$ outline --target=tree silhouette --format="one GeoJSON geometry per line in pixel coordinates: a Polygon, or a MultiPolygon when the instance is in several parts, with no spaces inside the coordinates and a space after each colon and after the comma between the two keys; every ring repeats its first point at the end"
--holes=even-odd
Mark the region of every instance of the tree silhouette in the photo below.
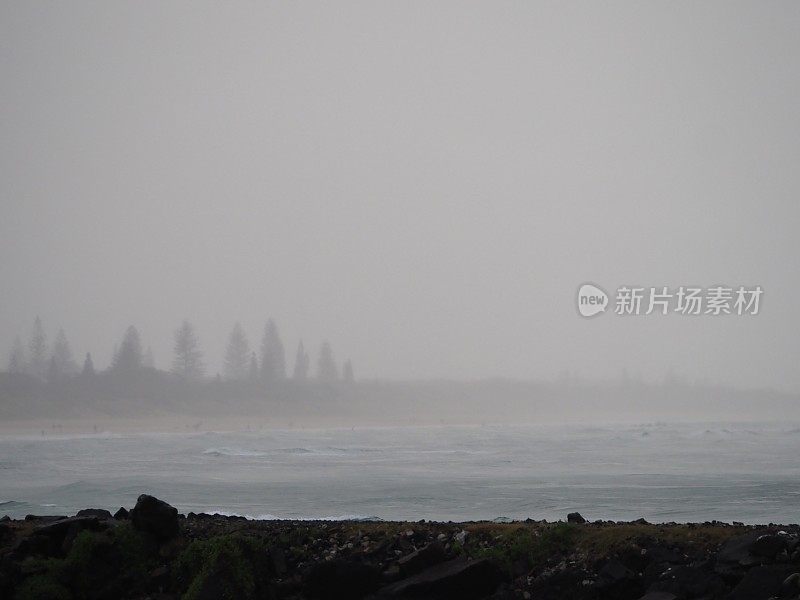
{"type": "Polygon", "coordinates": [[[136,370],[142,367],[142,353],[140,336],[135,326],[132,325],[127,328],[122,341],[115,354],[112,364],[112,369],[124,371],[136,370]]]}
{"type": "Polygon", "coordinates": [[[29,344],[30,362],[28,371],[33,375],[41,379],[45,378],[47,367],[47,351],[46,336],[43,329],[40,317],[36,316],[33,327],[29,344]]]}
{"type": "Polygon", "coordinates": [[[255,352],[251,352],[250,363],[249,368],[248,379],[252,382],[258,381],[259,377],[259,370],[257,357],[255,352]]]}
{"type": "Polygon", "coordinates": [[[230,334],[224,361],[224,373],[226,378],[232,380],[245,380],[248,376],[248,371],[250,355],[249,343],[240,323],[236,322],[230,334]]]}
{"type": "Polygon", "coordinates": [[[92,359],[91,354],[87,352],[86,355],[83,367],[81,374],[84,377],[92,377],[95,375],[95,371],[92,359]]]}
{"type": "Polygon", "coordinates": [[[142,363],[144,368],[155,368],[154,356],[152,350],[150,346],[148,346],[143,356],[142,363]]]}
{"type": "Polygon", "coordinates": [[[186,379],[193,379],[201,377],[204,371],[204,366],[202,360],[202,353],[199,349],[199,342],[197,336],[193,327],[188,320],[184,320],[181,325],[175,332],[174,356],[172,372],[186,379]]]}
{"type": "Polygon", "coordinates": [[[280,338],[276,324],[271,318],[265,326],[261,347],[261,370],[262,378],[268,382],[285,378],[285,354],[283,345],[280,338]]]}
{"type": "Polygon", "coordinates": [[[52,356],[49,361],[46,379],[47,383],[52,384],[56,383],[60,379],[62,374],[60,370],[56,360],[54,356],[52,356]]]}
{"type": "Polygon", "coordinates": [[[354,376],[352,364],[351,360],[347,359],[343,365],[343,381],[350,383],[354,382],[354,376]]]}
{"type": "Polygon", "coordinates": [[[59,329],[54,342],[52,358],[54,359],[57,370],[59,374],[74,374],[77,370],[77,366],[73,358],[70,346],[63,329],[59,329]]]}
{"type": "Polygon", "coordinates": [[[338,370],[331,346],[328,341],[324,341],[321,346],[317,366],[317,377],[320,381],[331,382],[338,380],[338,370]]]}
{"type": "Polygon", "coordinates": [[[24,346],[19,336],[16,336],[13,343],[9,357],[8,369],[9,373],[13,373],[20,374],[25,372],[26,368],[26,359],[24,346]]]}
{"type": "Polygon", "coordinates": [[[297,350],[293,374],[293,378],[296,380],[302,381],[307,379],[310,361],[308,354],[305,352],[302,340],[299,343],[297,350]]]}

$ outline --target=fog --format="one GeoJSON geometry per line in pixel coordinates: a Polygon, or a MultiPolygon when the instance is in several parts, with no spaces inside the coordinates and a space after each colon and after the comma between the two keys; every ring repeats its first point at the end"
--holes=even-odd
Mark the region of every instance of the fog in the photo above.
{"type": "Polygon", "coordinates": [[[735,387],[800,392],[797,248],[800,140],[800,7],[795,3],[471,3],[55,3],[4,2],[0,9],[0,351],[5,352],[18,334],[26,341],[39,314],[50,341],[63,326],[77,359],[91,351],[98,369],[106,368],[128,325],[135,324],[161,370],[172,364],[173,334],[184,318],[194,323],[210,376],[221,371],[228,334],[238,320],[255,348],[268,317],[278,323],[290,369],[301,338],[315,361],[320,342],[329,339],[339,361],[351,357],[358,379],[423,379],[614,380],[626,376],[654,383],[669,377],[735,387]],[[576,312],[576,289],[593,281],[611,294],[620,286],[760,286],[764,289],[759,315],[602,315],[586,320],[576,312]]]}

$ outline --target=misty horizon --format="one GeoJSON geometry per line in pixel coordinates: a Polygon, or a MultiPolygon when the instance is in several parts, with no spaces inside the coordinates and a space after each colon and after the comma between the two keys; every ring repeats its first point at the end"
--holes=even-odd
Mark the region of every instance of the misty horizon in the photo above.
{"type": "Polygon", "coordinates": [[[430,6],[422,23],[413,9],[369,5],[227,7],[205,4],[159,6],[7,3],[0,8],[0,104],[0,283],[0,351],[6,353],[17,334],[26,339],[32,319],[40,314],[51,337],[63,326],[77,355],[90,350],[102,368],[128,324],[135,324],[161,367],[170,363],[173,331],[185,317],[196,325],[209,365],[221,365],[228,332],[237,319],[254,339],[267,317],[276,319],[290,355],[301,338],[313,353],[324,339],[366,379],[554,379],[566,371],[599,381],[627,372],[655,382],[669,374],[731,386],[800,392],[796,303],[800,285],[793,262],[800,223],[797,110],[800,8],[788,3],[763,12],[748,4],[593,6],[572,9],[536,4],[505,11],[474,3],[430,6]],[[754,317],[579,318],[574,292],[584,281],[606,286],[759,285],[765,290],[761,312],[754,317]]]}

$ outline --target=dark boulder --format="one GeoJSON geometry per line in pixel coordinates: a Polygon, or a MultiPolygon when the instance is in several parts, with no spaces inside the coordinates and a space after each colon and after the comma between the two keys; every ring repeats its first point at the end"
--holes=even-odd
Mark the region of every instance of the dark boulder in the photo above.
{"type": "Polygon", "coordinates": [[[612,559],[605,563],[598,573],[596,583],[596,588],[601,591],[602,597],[613,598],[636,598],[644,592],[644,586],[636,574],[617,559],[612,559]]]}
{"type": "Polygon", "coordinates": [[[570,523],[581,524],[586,523],[586,519],[578,512],[572,512],[567,515],[567,522],[570,523]]]}
{"type": "Polygon", "coordinates": [[[107,510],[103,509],[90,508],[81,510],[75,515],[78,517],[95,517],[99,519],[111,519],[112,517],[111,513],[107,510]]]}
{"type": "Polygon", "coordinates": [[[30,556],[38,556],[51,557],[57,555],[60,549],[59,545],[55,543],[53,539],[45,535],[39,535],[35,534],[20,539],[12,546],[10,554],[13,560],[21,560],[30,556]]]}
{"type": "Polygon", "coordinates": [[[0,523],[5,523],[11,521],[11,518],[7,515],[2,516],[4,517],[0,517],[0,523]]]}
{"type": "Polygon", "coordinates": [[[770,565],[754,567],[748,570],[740,582],[733,590],[728,597],[729,600],[739,600],[766,599],[780,596],[784,590],[783,583],[793,572],[795,567],[787,565],[770,565]]]}
{"type": "Polygon", "coordinates": [[[129,511],[125,508],[120,506],[119,510],[118,510],[114,513],[113,518],[117,520],[128,520],[129,518],[129,511]]]}
{"type": "Polygon", "coordinates": [[[35,521],[33,522],[41,523],[52,522],[62,520],[68,517],[65,515],[39,515],[27,514],[24,520],[28,522],[35,521]]]}
{"type": "Polygon", "coordinates": [[[800,573],[794,572],[785,579],[782,583],[782,591],[784,596],[790,597],[793,595],[797,595],[800,591],[800,573]]]}
{"type": "Polygon", "coordinates": [[[85,530],[99,531],[106,527],[97,517],[91,516],[77,516],[43,524],[36,527],[35,532],[37,535],[46,537],[51,540],[51,548],[50,555],[54,555],[59,554],[64,555],[68,552],[79,533],[85,530]]]}
{"type": "Polygon", "coordinates": [[[389,585],[379,591],[378,598],[424,598],[432,600],[472,600],[482,598],[494,593],[504,578],[498,566],[486,559],[469,560],[460,557],[433,567],[418,574],[389,585]]]}
{"type": "Polygon", "coordinates": [[[135,529],[151,534],[160,540],[167,540],[178,534],[178,510],[165,502],[147,494],[139,495],[136,505],[130,512],[130,518],[135,529]]]}
{"type": "Polygon", "coordinates": [[[445,560],[446,556],[443,546],[439,542],[434,542],[403,557],[398,562],[399,574],[403,577],[407,577],[416,574],[445,560]]]}
{"type": "Polygon", "coordinates": [[[751,553],[751,549],[758,538],[763,535],[763,530],[761,531],[752,531],[747,533],[730,539],[721,547],[716,557],[718,565],[725,566],[750,566],[760,563],[759,559],[751,553]]]}
{"type": "Polygon", "coordinates": [[[771,534],[767,534],[758,537],[752,544],[749,551],[753,555],[774,560],[777,555],[787,547],[787,538],[785,535],[771,534]]]}
{"type": "Polygon", "coordinates": [[[332,560],[316,563],[311,566],[305,577],[305,591],[308,597],[317,600],[360,599],[377,589],[380,581],[380,573],[377,568],[360,562],[341,560],[332,560]]]}
{"type": "Polygon", "coordinates": [[[76,527],[81,530],[86,529],[100,529],[99,518],[92,516],[75,516],[53,521],[49,521],[36,527],[35,531],[40,534],[52,536],[56,536],[63,535],[68,529],[76,527]]]}
{"type": "Polygon", "coordinates": [[[725,591],[726,587],[722,579],[714,573],[692,566],[678,566],[666,570],[661,576],[660,580],[652,584],[647,591],[652,592],[670,593],[682,598],[718,597],[725,591]]]}
{"type": "MultiPolygon", "coordinates": [[[[558,569],[547,570],[533,580],[532,585],[533,597],[537,600],[563,600],[567,598],[573,598],[577,600],[581,598],[596,598],[596,591],[593,586],[585,586],[583,582],[592,580],[593,575],[581,568],[558,569]]],[[[526,579],[523,574],[521,581],[525,583],[526,579]]]]}

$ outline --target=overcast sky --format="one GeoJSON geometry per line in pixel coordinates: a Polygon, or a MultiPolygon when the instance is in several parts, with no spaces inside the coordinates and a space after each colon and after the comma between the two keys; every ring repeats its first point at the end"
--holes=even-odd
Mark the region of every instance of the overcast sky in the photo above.
{"type": "Polygon", "coordinates": [[[17,333],[27,338],[34,316],[40,314],[51,340],[62,325],[77,355],[89,350],[103,367],[127,325],[135,323],[162,368],[171,360],[172,332],[184,316],[196,324],[212,373],[218,371],[227,334],[238,319],[255,343],[268,316],[277,319],[291,367],[299,338],[315,353],[322,339],[330,339],[338,359],[353,358],[357,376],[369,378],[553,378],[567,370],[588,377],[616,378],[622,371],[659,381],[669,370],[692,380],[800,391],[798,228],[800,224],[800,3],[604,3],[458,2],[431,3],[2,2],[0,14],[0,339],[3,356],[17,333]],[[577,316],[575,290],[586,280],[605,286],[761,285],[764,291],[758,316],[577,316]]]}

